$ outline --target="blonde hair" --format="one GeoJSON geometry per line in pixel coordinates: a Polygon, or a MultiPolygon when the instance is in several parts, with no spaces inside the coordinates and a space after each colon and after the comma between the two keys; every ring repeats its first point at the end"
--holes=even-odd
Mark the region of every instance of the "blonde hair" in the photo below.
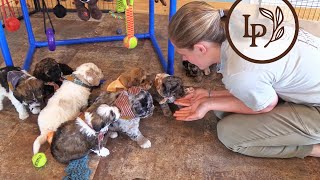
{"type": "Polygon", "coordinates": [[[169,30],[168,28],[169,35],[169,39],[179,48],[183,48],[192,49],[195,44],[201,41],[205,41],[212,42],[220,44],[227,39],[226,37],[223,25],[221,21],[221,17],[219,11],[208,4],[204,2],[198,1],[193,1],[182,6],[176,13],[172,18],[169,24],[169,30]]]}

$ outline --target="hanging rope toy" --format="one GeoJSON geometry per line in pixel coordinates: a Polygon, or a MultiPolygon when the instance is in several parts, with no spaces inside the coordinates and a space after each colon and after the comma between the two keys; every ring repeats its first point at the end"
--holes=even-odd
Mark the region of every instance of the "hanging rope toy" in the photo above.
{"type": "Polygon", "coordinates": [[[117,13],[121,13],[125,12],[126,5],[126,3],[127,5],[126,0],[116,0],[116,11],[117,13]]]}
{"type": "Polygon", "coordinates": [[[54,51],[56,49],[55,38],[55,31],[50,17],[48,11],[45,1],[46,0],[42,0],[43,7],[42,12],[43,10],[43,17],[45,33],[47,38],[48,43],[48,47],[50,51],[54,51]],[[47,28],[46,25],[46,14],[47,14],[50,24],[51,28],[47,28]]]}
{"type": "MultiPolygon", "coordinates": [[[[129,5],[130,6],[126,6],[125,16],[126,18],[126,27],[127,35],[124,39],[124,46],[129,49],[132,49],[136,47],[137,45],[138,40],[134,35],[134,24],[133,7],[133,0],[130,0],[129,5]]],[[[124,4],[126,4],[125,0],[124,0],[124,4]]]]}
{"type": "Polygon", "coordinates": [[[6,2],[6,3],[2,0],[2,3],[3,21],[6,29],[11,32],[17,31],[20,27],[20,22],[16,17],[13,10],[10,5],[8,1],[9,0],[5,0],[6,2]],[[11,15],[7,16],[5,8],[5,6],[6,4],[9,10],[10,14],[11,15]]]}

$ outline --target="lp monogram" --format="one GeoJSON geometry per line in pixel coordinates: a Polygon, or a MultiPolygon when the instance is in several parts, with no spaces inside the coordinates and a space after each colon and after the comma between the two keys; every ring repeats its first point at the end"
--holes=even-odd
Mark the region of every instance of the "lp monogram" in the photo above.
{"type": "Polygon", "coordinates": [[[248,33],[249,27],[248,28],[249,24],[248,23],[250,15],[243,15],[245,19],[245,33],[243,37],[248,38],[252,38],[251,44],[250,47],[257,47],[256,43],[256,39],[257,37],[261,37],[265,35],[266,33],[266,27],[262,24],[250,24],[252,29],[252,35],[249,35],[249,31],[248,33]],[[262,32],[261,34],[259,30],[256,34],[256,28],[260,26],[262,28],[262,32]]]}
{"type": "MultiPolygon", "coordinates": [[[[269,43],[273,42],[279,39],[283,36],[284,32],[284,27],[282,26],[281,28],[280,26],[284,19],[282,10],[281,10],[279,6],[277,6],[275,16],[274,16],[273,12],[267,9],[263,8],[259,8],[260,13],[264,16],[272,21],[273,25],[273,27],[272,36],[270,40],[264,47],[265,49],[269,44],[269,43]],[[275,38],[274,36],[275,33],[275,38]]],[[[250,15],[246,14],[244,15],[243,15],[245,19],[245,33],[243,37],[248,38],[252,38],[251,44],[250,47],[257,47],[256,42],[256,38],[258,37],[262,37],[266,34],[267,28],[262,24],[250,24],[252,29],[252,35],[249,35],[249,31],[248,33],[249,27],[249,23],[248,25],[250,15]],[[258,33],[256,27],[260,27],[262,28],[262,32],[261,34],[259,30],[258,33]]]]}

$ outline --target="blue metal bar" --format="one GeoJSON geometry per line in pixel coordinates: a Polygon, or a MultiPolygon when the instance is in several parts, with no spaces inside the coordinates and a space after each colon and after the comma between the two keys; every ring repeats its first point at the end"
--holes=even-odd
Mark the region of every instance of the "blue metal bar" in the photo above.
{"type": "Polygon", "coordinates": [[[149,32],[151,35],[155,35],[154,24],[154,18],[155,20],[154,15],[154,7],[155,9],[154,5],[155,7],[154,2],[154,0],[150,0],[149,3],[149,32]]]}
{"type": "Polygon", "coordinates": [[[6,39],[4,29],[3,31],[1,20],[0,23],[0,46],[2,55],[5,62],[6,66],[13,66],[12,58],[10,52],[7,41],[6,39]]]}
{"type": "Polygon", "coordinates": [[[26,0],[20,0],[21,7],[24,19],[27,32],[28,36],[29,43],[30,45],[34,45],[36,40],[35,39],[33,32],[31,23],[28,10],[26,2],[26,0]]]}
{"type": "Polygon", "coordinates": [[[30,45],[29,50],[28,50],[26,58],[24,62],[23,69],[27,71],[29,70],[32,62],[32,58],[35,51],[36,47],[35,45],[30,45]]]}
{"type": "MultiPolygon", "coordinates": [[[[86,38],[73,39],[61,40],[56,40],[56,45],[58,46],[65,45],[82,44],[87,43],[104,42],[117,41],[121,41],[123,40],[125,36],[121,35],[123,36],[106,36],[102,37],[86,38]]],[[[36,47],[46,47],[48,46],[48,42],[46,41],[38,41],[36,42],[35,43],[36,47]]],[[[146,39],[150,38],[150,34],[146,33],[144,34],[135,34],[135,36],[139,39],[146,39]]]]}
{"type": "Polygon", "coordinates": [[[166,72],[167,66],[166,60],[163,55],[161,51],[160,47],[157,42],[155,35],[151,35],[150,38],[151,41],[157,54],[158,54],[159,58],[165,72],[166,72]]]}
{"type": "MultiPolygon", "coordinates": [[[[173,75],[174,73],[174,47],[171,42],[172,41],[168,40],[168,61],[167,72],[168,74],[173,75]]],[[[177,3],[176,0],[170,0],[170,6],[169,17],[169,21],[170,21],[172,17],[175,13],[176,11],[176,7],[177,3]]]]}

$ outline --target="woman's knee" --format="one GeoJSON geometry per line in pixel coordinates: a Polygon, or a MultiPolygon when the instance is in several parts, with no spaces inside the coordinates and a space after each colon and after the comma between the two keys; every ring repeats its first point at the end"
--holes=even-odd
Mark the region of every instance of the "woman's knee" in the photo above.
{"type": "Polygon", "coordinates": [[[217,126],[217,131],[218,139],[229,149],[233,150],[236,144],[238,143],[236,137],[235,139],[236,133],[236,127],[232,117],[232,115],[219,120],[217,126]]]}

